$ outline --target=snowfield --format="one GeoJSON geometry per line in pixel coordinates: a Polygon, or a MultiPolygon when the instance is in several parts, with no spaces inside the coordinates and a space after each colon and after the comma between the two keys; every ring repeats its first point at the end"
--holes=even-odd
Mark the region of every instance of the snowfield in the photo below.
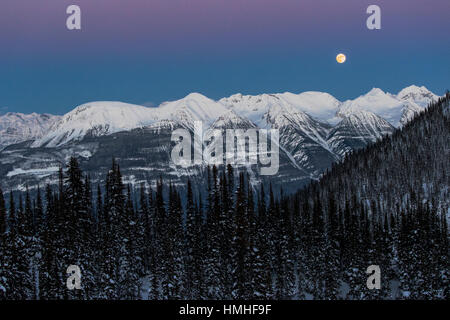
{"type": "Polygon", "coordinates": [[[15,169],[12,171],[8,172],[6,176],[9,178],[12,177],[19,175],[33,175],[37,176],[41,178],[48,176],[56,172],[61,168],[59,167],[47,167],[49,168],[37,169],[32,169],[24,170],[20,168],[15,169]]]}
{"type": "Polygon", "coordinates": [[[194,176],[197,172],[174,167],[168,158],[171,148],[170,136],[174,129],[181,128],[192,130],[196,121],[202,121],[204,137],[213,129],[244,129],[255,128],[279,130],[281,158],[280,184],[298,180],[317,179],[324,170],[353,150],[357,150],[393,132],[395,128],[405,124],[429,103],[439,97],[423,87],[411,86],[395,94],[386,93],[380,89],[374,89],[356,99],[341,102],[328,93],[311,91],[298,94],[290,93],[251,95],[236,94],[216,101],[198,93],[192,93],[179,100],[162,103],[158,108],[111,101],[90,102],[79,106],[63,116],[10,114],[0,116],[0,151],[0,164],[4,167],[0,173],[14,189],[26,183],[34,184],[45,179],[55,179],[58,164],[66,163],[71,156],[75,155],[91,165],[95,175],[100,158],[114,156],[128,160],[124,166],[132,183],[138,183],[155,172],[167,170],[168,175],[177,177],[194,176]],[[142,170],[147,167],[152,169],[142,170]]]}
{"type": "Polygon", "coordinates": [[[311,91],[298,94],[288,92],[276,94],[247,95],[237,94],[215,101],[197,93],[192,93],[180,100],[162,103],[158,108],[152,108],[120,102],[108,101],[92,102],[81,105],[63,116],[11,113],[0,116],[0,149],[10,145],[33,139],[32,147],[58,147],[74,141],[81,141],[86,135],[99,136],[151,126],[157,127],[179,125],[192,129],[194,121],[202,121],[207,127],[212,125],[216,120],[231,110],[239,117],[261,128],[278,127],[291,122],[305,128],[318,127],[307,123],[316,121],[324,128],[328,129],[339,124],[342,120],[356,113],[361,121],[373,122],[371,113],[379,116],[395,127],[402,126],[431,102],[439,97],[424,87],[413,86],[401,90],[398,94],[390,94],[376,88],[355,99],[341,102],[328,93],[311,91]],[[365,118],[360,116],[363,111],[369,112],[365,118]]]}

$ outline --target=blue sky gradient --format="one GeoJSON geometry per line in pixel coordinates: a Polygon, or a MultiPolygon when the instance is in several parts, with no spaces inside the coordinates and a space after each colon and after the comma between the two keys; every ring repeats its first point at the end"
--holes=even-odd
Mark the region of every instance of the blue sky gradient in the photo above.
{"type": "Polygon", "coordinates": [[[325,91],[342,100],[355,98],[375,87],[394,93],[411,84],[424,85],[437,94],[443,94],[450,86],[450,43],[448,33],[450,29],[450,0],[415,1],[411,0],[370,1],[362,0],[257,0],[175,0],[171,1],[153,0],[80,0],[76,1],[56,0],[3,0],[0,6],[0,112],[34,112],[62,114],[85,102],[101,100],[116,100],[139,104],[156,105],[164,101],[182,98],[191,92],[199,92],[215,99],[237,93],[252,94],[282,92],[325,91]],[[82,31],[68,31],[65,26],[66,7],[70,4],[78,4],[82,10],[82,31]],[[378,4],[382,10],[382,30],[371,31],[366,28],[366,9],[369,4],[378,4]],[[348,60],[344,65],[337,64],[334,57],[340,52],[346,53],[348,60]]]}

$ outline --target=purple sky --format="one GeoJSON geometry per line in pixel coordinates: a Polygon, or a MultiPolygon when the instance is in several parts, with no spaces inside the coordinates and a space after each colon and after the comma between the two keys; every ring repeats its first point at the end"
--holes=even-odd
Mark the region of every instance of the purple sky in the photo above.
{"type": "Polygon", "coordinates": [[[448,37],[448,12],[450,1],[446,0],[415,1],[409,0],[387,0],[383,1],[349,0],[341,1],[329,0],[109,0],[2,0],[1,9],[0,35],[9,45],[2,53],[22,53],[32,45],[36,53],[83,53],[86,46],[91,50],[100,51],[106,48],[129,54],[130,49],[140,49],[142,54],[156,54],[178,50],[186,50],[193,53],[213,47],[220,51],[237,52],[233,47],[238,46],[248,50],[257,46],[286,45],[298,46],[302,42],[316,44],[327,40],[358,41],[369,35],[365,25],[365,10],[369,4],[378,4],[383,10],[383,34],[392,42],[404,42],[431,36],[435,39],[448,37]],[[78,36],[71,34],[64,28],[66,16],[65,10],[70,3],[81,6],[83,17],[83,30],[78,36]]]}
{"type": "Polygon", "coordinates": [[[412,83],[426,86],[440,94],[450,86],[449,0],[386,0],[382,1],[350,0],[53,0],[2,0],[0,6],[0,107],[21,111],[65,112],[77,104],[91,100],[110,99],[141,103],[148,101],[158,102],[179,98],[192,91],[198,91],[215,98],[236,92],[250,93],[315,90],[328,91],[341,99],[354,97],[375,86],[392,92],[412,83]],[[68,31],[65,27],[66,9],[69,4],[78,4],[82,11],[82,31],[68,31]],[[378,4],[382,10],[382,30],[370,31],[365,27],[366,9],[371,4],[378,4]],[[338,52],[347,53],[349,59],[344,72],[337,75],[333,59],[338,52]],[[117,81],[111,81],[111,75],[117,77],[117,81]]]}

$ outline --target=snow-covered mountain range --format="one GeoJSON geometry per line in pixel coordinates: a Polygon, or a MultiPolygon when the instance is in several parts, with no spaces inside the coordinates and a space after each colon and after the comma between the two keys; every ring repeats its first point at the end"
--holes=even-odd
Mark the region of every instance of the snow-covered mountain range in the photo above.
{"type": "MultiPolygon", "coordinates": [[[[205,132],[208,128],[275,128],[280,130],[280,146],[283,152],[282,158],[286,161],[279,175],[286,175],[285,179],[316,178],[334,162],[340,159],[348,152],[365,146],[408,122],[411,117],[439,97],[423,87],[411,86],[402,90],[397,94],[391,94],[375,88],[366,94],[355,99],[341,102],[328,93],[316,92],[247,95],[237,94],[215,101],[197,93],[193,93],[180,100],[163,103],[159,107],[153,108],[119,102],[93,102],[84,104],[63,116],[41,115],[36,114],[28,115],[9,113],[0,117],[0,149],[10,145],[0,155],[0,164],[7,164],[11,167],[2,171],[9,179],[45,167],[54,168],[71,153],[79,154],[87,160],[99,153],[109,157],[116,156],[119,151],[111,147],[102,151],[102,143],[123,137],[123,132],[127,132],[129,153],[140,159],[141,152],[132,146],[139,143],[130,137],[144,134],[146,139],[160,140],[162,136],[168,137],[152,156],[159,152],[167,153],[170,148],[170,131],[175,127],[193,128],[194,121],[202,121],[205,132]],[[39,159],[48,158],[50,154],[54,156],[50,162],[43,164],[28,162],[39,153],[39,159]],[[291,174],[295,168],[299,169],[298,178],[291,174]],[[27,153],[28,163],[24,162],[23,152],[27,153]]],[[[172,164],[166,162],[165,166],[173,169],[172,175],[182,175],[179,170],[174,169],[172,164]]],[[[3,173],[0,169],[0,180],[3,173]]]]}
{"type": "Polygon", "coordinates": [[[366,111],[371,112],[383,118],[392,124],[393,126],[398,127],[408,122],[415,113],[421,110],[428,105],[431,101],[436,100],[438,97],[424,87],[411,86],[402,90],[396,95],[383,92],[381,89],[375,88],[366,94],[355,99],[346,101],[342,103],[337,114],[338,116],[343,117],[358,111],[366,111]]]}
{"type": "MultiPolygon", "coordinates": [[[[189,127],[195,121],[203,121],[208,126],[229,110],[262,128],[282,128],[287,125],[296,126],[324,146],[328,145],[323,140],[332,127],[349,124],[348,117],[352,116],[350,122],[363,127],[373,125],[374,118],[381,117],[395,127],[405,124],[412,116],[438,97],[424,87],[411,86],[402,90],[396,95],[384,92],[376,87],[366,94],[355,99],[341,102],[327,93],[319,92],[306,92],[298,94],[293,93],[250,95],[236,94],[218,101],[214,101],[198,93],[193,93],[180,100],[161,104],[158,108],[151,108],[119,102],[94,102],[81,105],[62,117],[49,115],[9,113],[0,117],[0,147],[29,140],[35,140],[31,147],[55,147],[74,141],[82,140],[86,135],[100,136],[147,126],[163,120],[172,120],[189,127]]],[[[382,124],[382,128],[372,128],[370,137],[379,138],[379,133],[386,133],[386,125],[382,124]]]]}
{"type": "Polygon", "coordinates": [[[61,117],[48,114],[40,114],[34,113],[30,114],[14,113],[11,112],[4,115],[0,115],[0,150],[7,146],[29,140],[32,140],[40,138],[49,132],[50,127],[54,124],[59,121],[61,117]]]}
{"type": "Polygon", "coordinates": [[[229,110],[223,105],[197,93],[193,93],[182,99],[177,101],[163,103],[159,108],[152,108],[119,102],[93,102],[81,105],[65,115],[49,129],[47,134],[32,143],[32,147],[57,147],[68,143],[72,141],[81,141],[86,135],[97,136],[103,136],[118,132],[141,128],[153,125],[158,122],[170,120],[180,123],[187,127],[193,127],[194,121],[202,121],[206,126],[211,125],[213,121],[229,110]]]}

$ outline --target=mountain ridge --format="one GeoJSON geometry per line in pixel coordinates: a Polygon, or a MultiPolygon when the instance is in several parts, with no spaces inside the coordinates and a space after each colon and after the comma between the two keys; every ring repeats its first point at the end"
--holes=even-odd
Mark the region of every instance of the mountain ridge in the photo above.
{"type": "Polygon", "coordinates": [[[29,114],[9,112],[3,115],[0,115],[0,150],[10,145],[23,142],[27,140],[33,140],[41,137],[46,134],[52,125],[58,121],[62,117],[44,113],[44,114],[33,113],[29,114]]]}
{"type": "Polygon", "coordinates": [[[34,147],[48,145],[53,146],[79,139],[90,133],[95,135],[115,133],[124,130],[129,130],[153,124],[162,120],[170,120],[179,122],[192,127],[192,121],[203,121],[210,125],[229,109],[235,110],[236,114],[254,123],[259,127],[270,125],[267,120],[268,116],[283,110],[288,110],[292,113],[304,113],[316,120],[330,125],[335,126],[347,116],[352,113],[359,111],[369,111],[387,120],[395,127],[401,126],[408,122],[410,118],[438,97],[423,86],[420,87],[413,85],[403,89],[397,94],[391,94],[375,88],[355,99],[341,102],[326,92],[309,91],[296,94],[288,92],[275,94],[247,95],[237,94],[215,101],[199,93],[192,93],[179,100],[165,102],[154,108],[114,101],[104,101],[84,103],[62,116],[56,116],[48,114],[36,114],[8,113],[0,117],[0,132],[3,136],[0,140],[0,148],[28,140],[37,140],[31,145],[34,147]],[[17,134],[15,138],[6,138],[7,133],[15,130],[14,125],[8,125],[13,117],[25,119],[22,124],[22,133],[17,134]],[[35,121],[26,122],[26,119],[48,118],[49,122],[40,124],[35,121]],[[119,105],[122,109],[116,117],[111,116],[119,105]],[[86,127],[86,121],[90,122],[90,127],[86,127]],[[34,133],[36,127],[42,128],[34,133]],[[83,111],[87,113],[77,117],[83,111]],[[80,122],[74,124],[72,120],[80,122]],[[108,112],[112,114],[104,116],[108,112]]]}
{"type": "MultiPolygon", "coordinates": [[[[349,103],[339,101],[327,93],[307,92],[296,95],[291,93],[267,94],[256,96],[237,94],[216,101],[197,93],[193,93],[180,100],[163,103],[157,109],[119,102],[92,102],[81,105],[65,115],[56,119],[45,134],[36,139],[24,139],[6,147],[0,154],[0,177],[18,190],[41,181],[53,183],[56,172],[43,172],[42,168],[56,168],[71,155],[79,157],[92,175],[99,170],[102,163],[113,156],[122,159],[124,174],[133,184],[152,179],[159,172],[164,172],[169,177],[175,177],[182,183],[182,177],[201,174],[202,168],[185,169],[176,167],[170,160],[171,134],[175,128],[185,128],[192,132],[195,121],[202,121],[204,134],[211,129],[278,129],[280,134],[280,171],[277,178],[280,185],[305,183],[309,179],[318,179],[324,171],[347,154],[392,133],[395,127],[389,120],[370,110],[386,97],[396,102],[388,106],[388,110],[394,108],[398,115],[409,119],[423,109],[417,103],[415,109],[404,108],[404,104],[412,106],[413,102],[399,101],[395,95],[386,93],[380,89],[374,89],[347,109],[349,103]],[[373,104],[357,108],[365,98],[373,104]],[[156,173],[148,175],[150,169],[142,170],[142,168],[152,168],[156,173]],[[315,99],[315,105],[310,101],[315,99]]],[[[428,93],[421,87],[408,87],[400,92],[407,100],[416,99],[421,101],[434,96],[428,93]]],[[[253,183],[260,183],[263,178],[255,176],[253,183]]]]}

